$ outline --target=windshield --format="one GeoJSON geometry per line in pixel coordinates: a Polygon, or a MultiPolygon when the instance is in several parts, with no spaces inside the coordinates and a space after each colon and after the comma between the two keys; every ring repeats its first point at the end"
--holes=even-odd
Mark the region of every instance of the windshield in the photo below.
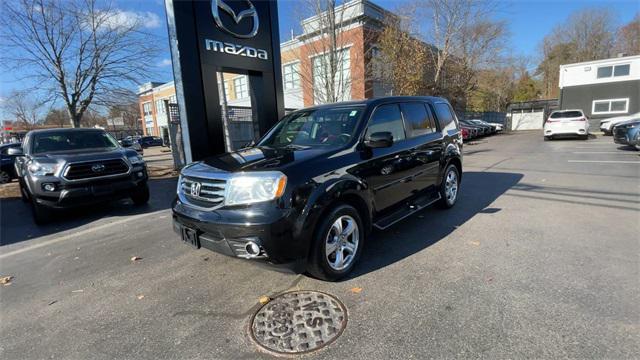
{"type": "Polygon", "coordinates": [[[341,107],[322,109],[315,109],[298,111],[290,114],[284,118],[259,142],[258,146],[281,147],[292,146],[317,147],[327,147],[344,145],[350,141],[354,135],[357,124],[364,110],[364,106],[351,106],[349,107],[341,107]]]}
{"type": "Polygon", "coordinates": [[[58,132],[48,132],[34,135],[33,144],[33,154],[56,152],[81,150],[90,149],[113,149],[119,146],[116,140],[111,136],[105,132],[101,131],[62,131],[58,132]]]}
{"type": "Polygon", "coordinates": [[[565,111],[563,112],[555,112],[551,114],[550,118],[572,118],[581,117],[583,116],[581,112],[579,111],[565,111]]]}

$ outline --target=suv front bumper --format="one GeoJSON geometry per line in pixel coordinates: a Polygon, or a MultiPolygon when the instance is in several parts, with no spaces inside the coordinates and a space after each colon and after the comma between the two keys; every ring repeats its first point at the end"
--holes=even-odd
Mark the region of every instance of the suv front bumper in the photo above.
{"type": "Polygon", "coordinates": [[[296,217],[290,209],[278,209],[274,203],[253,204],[250,209],[222,209],[207,211],[192,208],[176,199],[173,205],[173,230],[182,237],[184,228],[196,231],[200,246],[209,250],[229,256],[246,259],[251,259],[255,263],[268,265],[278,270],[289,272],[299,273],[305,271],[309,238],[294,235],[294,223],[296,217]],[[245,249],[248,242],[253,242],[259,245],[261,250],[259,256],[250,256],[245,249]]]}

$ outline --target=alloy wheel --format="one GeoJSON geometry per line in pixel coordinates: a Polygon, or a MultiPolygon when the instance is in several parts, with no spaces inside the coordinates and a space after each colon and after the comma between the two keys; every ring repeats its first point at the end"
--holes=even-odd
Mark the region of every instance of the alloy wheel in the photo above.
{"type": "Polygon", "coordinates": [[[458,185],[458,181],[456,171],[452,168],[447,174],[446,178],[445,187],[445,195],[447,203],[451,205],[455,203],[457,197],[458,185]]]}
{"type": "Polygon", "coordinates": [[[348,215],[342,215],[334,221],[327,234],[325,240],[326,257],[328,264],[333,270],[340,271],[349,267],[353,262],[358,249],[359,241],[359,230],[358,225],[355,219],[348,215]]]}

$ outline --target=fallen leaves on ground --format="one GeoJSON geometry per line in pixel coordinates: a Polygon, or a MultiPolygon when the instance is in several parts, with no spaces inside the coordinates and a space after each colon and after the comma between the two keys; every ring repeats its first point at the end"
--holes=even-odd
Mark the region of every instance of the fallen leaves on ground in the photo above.
{"type": "Polygon", "coordinates": [[[363,289],[360,287],[354,287],[349,290],[353,293],[356,294],[357,294],[361,293],[363,289]]]}
{"type": "Polygon", "coordinates": [[[266,296],[262,296],[259,298],[259,302],[263,305],[264,305],[271,301],[270,297],[266,296]]]}
{"type": "Polygon", "coordinates": [[[137,298],[138,300],[142,300],[145,296],[141,294],[142,295],[138,295],[137,298]]]}
{"type": "Polygon", "coordinates": [[[4,276],[0,277],[0,284],[5,285],[3,286],[11,285],[11,282],[13,278],[13,276],[8,275],[10,276],[4,276]]]}
{"type": "Polygon", "coordinates": [[[479,246],[480,244],[480,242],[478,241],[469,241],[469,244],[476,246],[479,246]]]}
{"type": "Polygon", "coordinates": [[[142,257],[137,256],[133,256],[131,259],[131,261],[135,261],[133,262],[137,261],[142,260],[142,257]]]}
{"type": "Polygon", "coordinates": [[[76,290],[73,290],[72,293],[83,293],[84,290],[80,289],[76,290]]]}

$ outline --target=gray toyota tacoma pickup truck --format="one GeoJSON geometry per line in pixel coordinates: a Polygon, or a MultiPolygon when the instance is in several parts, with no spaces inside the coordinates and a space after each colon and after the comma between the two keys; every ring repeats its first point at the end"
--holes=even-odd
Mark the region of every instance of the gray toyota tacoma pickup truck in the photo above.
{"type": "Polygon", "coordinates": [[[146,166],[142,158],[134,150],[122,148],[114,137],[100,129],[57,129],[35,130],[26,134],[22,147],[10,149],[11,154],[16,155],[15,167],[23,200],[31,204],[34,219],[37,224],[47,223],[50,219],[52,210],[61,209],[107,201],[128,197],[137,205],[147,203],[149,199],[148,178],[146,166]]]}

